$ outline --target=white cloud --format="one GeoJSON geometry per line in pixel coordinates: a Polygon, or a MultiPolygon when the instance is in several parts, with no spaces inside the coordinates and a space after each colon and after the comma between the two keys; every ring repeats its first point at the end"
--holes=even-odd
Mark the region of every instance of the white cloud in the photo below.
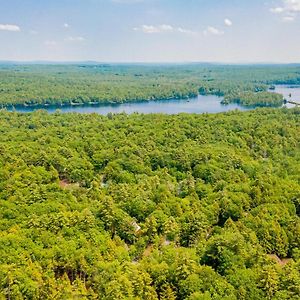
{"type": "Polygon", "coordinates": [[[208,26],[206,30],[204,30],[204,35],[223,35],[224,33],[223,31],[216,28],[212,26],[208,26]]]}
{"type": "Polygon", "coordinates": [[[21,31],[20,27],[16,25],[8,24],[0,24],[0,31],[8,31],[17,32],[21,31]]]}
{"type": "Polygon", "coordinates": [[[161,25],[156,26],[152,25],[143,25],[140,27],[135,27],[134,30],[137,31],[141,31],[148,34],[159,33],[173,32],[174,30],[174,29],[171,25],[163,24],[161,25]]]}
{"type": "Polygon", "coordinates": [[[295,20],[296,16],[285,16],[281,19],[285,22],[293,22],[295,20]]]}
{"type": "Polygon", "coordinates": [[[188,35],[195,35],[198,33],[197,32],[192,30],[181,27],[175,27],[171,25],[165,24],[161,24],[163,25],[156,25],[158,26],[150,25],[141,25],[143,26],[133,28],[134,31],[140,31],[147,34],[164,33],[180,33],[188,35]]]}
{"type": "Polygon", "coordinates": [[[70,36],[66,38],[65,41],[70,42],[81,42],[85,41],[85,38],[81,36],[77,36],[73,37],[74,36],[70,36]]]}
{"type": "Polygon", "coordinates": [[[44,43],[44,45],[49,46],[56,46],[58,43],[56,41],[52,40],[46,40],[44,43]]]}
{"type": "Polygon", "coordinates": [[[282,15],[282,20],[287,22],[291,22],[294,21],[297,15],[300,14],[300,0],[281,0],[282,3],[281,6],[278,6],[270,9],[271,12],[275,14],[279,14],[282,15]]]}
{"type": "Polygon", "coordinates": [[[70,28],[70,25],[68,23],[64,23],[63,26],[65,28],[70,28]]]}
{"type": "Polygon", "coordinates": [[[197,32],[192,30],[179,27],[177,28],[178,32],[189,35],[197,35],[197,32]]]}
{"type": "Polygon", "coordinates": [[[233,25],[233,23],[230,19],[226,18],[224,20],[224,24],[229,27],[233,25]]]}
{"type": "Polygon", "coordinates": [[[300,0],[283,0],[284,7],[283,5],[284,10],[286,10],[292,12],[300,12],[300,0]]]}
{"type": "Polygon", "coordinates": [[[283,13],[284,12],[284,8],[282,7],[274,7],[276,8],[272,8],[269,10],[273,13],[283,13]]]}

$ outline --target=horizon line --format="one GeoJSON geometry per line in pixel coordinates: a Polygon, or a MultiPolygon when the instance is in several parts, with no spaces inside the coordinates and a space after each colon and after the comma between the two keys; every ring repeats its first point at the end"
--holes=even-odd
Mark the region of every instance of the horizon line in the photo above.
{"type": "Polygon", "coordinates": [[[227,65],[300,65],[300,62],[284,62],[276,61],[278,62],[272,61],[248,61],[250,62],[245,61],[235,62],[213,61],[154,61],[109,61],[87,60],[69,60],[71,61],[65,60],[7,60],[3,59],[5,60],[0,60],[0,64],[59,64],[110,64],[119,65],[123,64],[132,65],[138,64],[139,65],[159,65],[157,64],[164,65],[177,65],[200,64],[204,64],[227,65]]]}

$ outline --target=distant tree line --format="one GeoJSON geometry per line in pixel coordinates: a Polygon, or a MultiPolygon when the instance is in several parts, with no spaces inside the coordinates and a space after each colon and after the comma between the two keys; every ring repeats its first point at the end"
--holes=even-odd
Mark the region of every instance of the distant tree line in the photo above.
{"type": "Polygon", "coordinates": [[[193,65],[56,65],[0,65],[0,105],[68,105],[110,103],[120,103],[132,101],[145,101],[163,99],[176,99],[194,97],[199,94],[210,94],[225,96],[225,102],[239,101],[242,105],[257,104],[261,106],[279,105],[280,100],[278,96],[267,92],[269,86],[274,83],[295,83],[300,81],[299,66],[227,66],[203,64],[195,64],[193,65]]]}

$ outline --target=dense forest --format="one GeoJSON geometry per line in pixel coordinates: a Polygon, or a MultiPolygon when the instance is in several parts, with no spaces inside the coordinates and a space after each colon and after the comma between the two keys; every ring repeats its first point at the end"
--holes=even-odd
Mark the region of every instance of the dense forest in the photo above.
{"type": "Polygon", "coordinates": [[[170,65],[123,65],[93,64],[71,65],[25,65],[1,64],[0,69],[0,105],[70,105],[108,103],[118,103],[143,100],[174,99],[194,97],[199,94],[211,94],[224,96],[224,103],[235,102],[248,106],[280,106],[283,102],[282,96],[267,91],[271,84],[282,83],[300,83],[300,65],[277,65],[227,66],[208,64],[170,65]]]}
{"type": "Polygon", "coordinates": [[[228,95],[220,102],[223,104],[228,104],[232,102],[237,103],[243,106],[264,107],[278,107],[282,106],[284,100],[282,95],[276,93],[264,92],[240,92],[239,94],[235,95],[228,95]]]}
{"type": "MultiPolygon", "coordinates": [[[[258,299],[293,300],[300,298],[300,109],[265,109],[246,112],[234,112],[219,114],[140,115],[112,114],[106,116],[56,113],[51,116],[42,110],[28,115],[0,111],[0,299],[171,299],[210,300],[258,299]]],[[[187,94],[198,87],[197,79],[185,81],[174,74],[171,80],[158,73],[154,79],[149,74],[133,75],[141,88],[129,79],[123,79],[122,67],[115,76],[109,73],[112,82],[88,85],[89,80],[96,80],[97,69],[89,70],[92,74],[80,85],[76,73],[69,79],[63,72],[50,75],[48,67],[45,76],[40,66],[38,72],[32,67],[20,67],[19,73],[10,68],[1,71],[1,101],[16,102],[31,99],[43,101],[46,95],[52,95],[51,101],[60,101],[63,94],[67,98],[86,93],[88,98],[103,92],[103,86],[111,85],[102,99],[119,95],[118,101],[141,96],[147,98],[150,94],[169,97],[177,93],[187,94]],[[131,89],[125,89],[126,82],[131,89]]],[[[272,82],[280,77],[295,78],[291,68],[287,68],[268,76],[272,82]]],[[[220,66],[219,73],[207,66],[207,78],[218,76],[225,78],[227,73],[220,66]]],[[[219,91],[228,91],[232,83],[226,81],[219,91]]],[[[195,78],[195,71],[191,71],[186,77],[195,78]]],[[[260,68],[254,68],[253,72],[258,76],[260,68]]],[[[206,82],[210,90],[215,83],[206,82]]],[[[263,68],[260,78],[266,76],[263,68]]],[[[245,77],[253,76],[243,71],[245,77]]]]}

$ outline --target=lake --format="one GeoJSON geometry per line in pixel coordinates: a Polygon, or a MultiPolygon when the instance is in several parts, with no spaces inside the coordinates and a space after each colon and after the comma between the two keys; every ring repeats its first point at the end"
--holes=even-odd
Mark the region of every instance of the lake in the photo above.
{"type": "MultiPolygon", "coordinates": [[[[283,95],[286,100],[295,102],[300,103],[300,85],[276,85],[274,90],[271,92],[275,92],[283,95]]],[[[283,106],[290,108],[295,107],[295,105],[290,103],[287,103],[283,106]]]]}
{"type": "MultiPolygon", "coordinates": [[[[120,113],[124,112],[128,114],[131,114],[135,112],[147,114],[152,113],[177,114],[180,113],[194,113],[198,114],[205,113],[216,113],[234,110],[250,110],[254,107],[244,107],[238,104],[234,104],[222,105],[220,101],[224,98],[212,95],[199,95],[198,97],[187,99],[174,99],[166,100],[146,101],[118,104],[85,105],[75,106],[67,106],[57,107],[53,106],[49,107],[42,107],[50,113],[54,113],[58,109],[63,113],[77,112],[78,113],[97,113],[102,115],[106,115],[109,113],[120,113]]],[[[282,94],[287,99],[288,99],[300,102],[300,86],[277,85],[276,88],[271,92],[276,92],[282,94]],[[293,94],[291,98],[289,98],[289,93],[293,94]]],[[[38,109],[42,109],[39,107],[17,107],[16,109],[8,108],[9,111],[16,110],[14,111],[25,113],[32,112],[38,109]]],[[[290,104],[286,104],[287,107],[293,107],[294,105],[290,104]]]]}

